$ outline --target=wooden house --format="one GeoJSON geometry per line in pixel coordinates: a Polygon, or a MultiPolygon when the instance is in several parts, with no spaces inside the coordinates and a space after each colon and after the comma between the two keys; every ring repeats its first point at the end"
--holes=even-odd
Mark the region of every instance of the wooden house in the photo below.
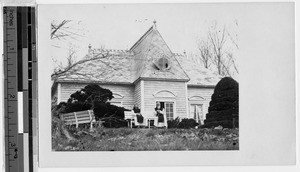
{"type": "Polygon", "coordinates": [[[122,106],[128,109],[132,109],[134,105],[138,106],[141,110],[141,114],[146,117],[150,117],[154,115],[154,110],[156,102],[160,102],[166,112],[167,119],[171,120],[177,117],[184,118],[194,118],[202,123],[205,118],[214,88],[221,77],[211,71],[196,64],[190,60],[184,55],[176,54],[172,52],[160,34],[156,27],[156,22],[129,50],[112,50],[94,49],[90,46],[87,54],[83,61],[74,67],[63,75],[56,78],[52,87],[52,98],[59,102],[67,100],[71,94],[89,84],[96,83],[102,87],[112,90],[114,98],[110,102],[115,105],[122,106]],[[101,56],[106,53],[110,54],[103,58],[101,56]]]}

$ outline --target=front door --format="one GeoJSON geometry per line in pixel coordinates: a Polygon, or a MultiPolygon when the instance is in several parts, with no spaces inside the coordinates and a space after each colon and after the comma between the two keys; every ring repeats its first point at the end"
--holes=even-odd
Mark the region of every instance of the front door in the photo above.
{"type": "Polygon", "coordinates": [[[202,104],[190,104],[190,117],[196,120],[196,122],[200,124],[201,125],[202,125],[204,121],[202,120],[204,120],[203,115],[202,104]]]}

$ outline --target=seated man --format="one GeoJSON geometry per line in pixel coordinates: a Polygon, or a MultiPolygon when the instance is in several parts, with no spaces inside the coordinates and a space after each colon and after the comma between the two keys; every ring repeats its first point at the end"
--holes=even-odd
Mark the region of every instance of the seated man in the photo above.
{"type": "Polygon", "coordinates": [[[141,115],[140,110],[136,105],[134,105],[133,110],[136,115],[136,119],[138,120],[135,120],[139,123],[143,123],[144,121],[144,117],[141,115]]]}
{"type": "Polygon", "coordinates": [[[136,115],[138,124],[139,123],[143,123],[144,121],[144,120],[143,116],[139,113],[137,114],[136,115]]]}

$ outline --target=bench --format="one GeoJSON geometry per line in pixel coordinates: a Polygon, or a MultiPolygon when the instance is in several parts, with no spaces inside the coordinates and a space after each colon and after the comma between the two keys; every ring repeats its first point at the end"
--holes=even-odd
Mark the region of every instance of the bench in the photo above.
{"type": "Polygon", "coordinates": [[[135,116],[136,116],[134,112],[130,111],[124,111],[124,119],[128,121],[128,127],[129,125],[131,129],[134,122],[135,116]]]}
{"type": "Polygon", "coordinates": [[[135,125],[136,126],[146,126],[145,122],[146,120],[144,117],[144,121],[143,123],[139,123],[137,119],[137,114],[140,114],[138,113],[134,113],[134,111],[124,111],[124,119],[128,121],[128,126],[132,128],[133,122],[135,125]]]}
{"type": "Polygon", "coordinates": [[[69,113],[61,114],[61,120],[65,122],[66,125],[76,125],[76,128],[78,128],[79,124],[83,124],[90,123],[90,127],[92,130],[93,126],[93,122],[94,123],[96,122],[93,110],[88,110],[84,111],[81,111],[69,113]]]}

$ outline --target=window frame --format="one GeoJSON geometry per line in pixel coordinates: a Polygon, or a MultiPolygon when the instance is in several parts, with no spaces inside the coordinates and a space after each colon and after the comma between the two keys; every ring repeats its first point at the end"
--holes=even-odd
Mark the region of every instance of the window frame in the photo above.
{"type": "Polygon", "coordinates": [[[204,102],[200,101],[189,101],[189,105],[188,109],[189,115],[188,113],[188,118],[194,119],[194,116],[191,116],[192,105],[200,105],[202,113],[202,121],[201,118],[201,113],[199,116],[199,120],[201,121],[202,125],[203,123],[206,118],[205,114],[204,113],[204,102]]]}

